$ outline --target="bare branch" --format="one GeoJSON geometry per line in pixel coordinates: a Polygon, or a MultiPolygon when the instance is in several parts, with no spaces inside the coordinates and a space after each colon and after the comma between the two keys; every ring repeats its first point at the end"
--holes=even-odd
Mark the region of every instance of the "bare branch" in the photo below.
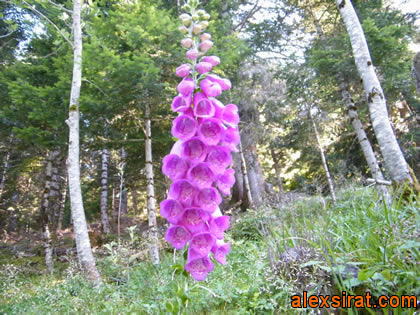
{"type": "Polygon", "coordinates": [[[17,30],[14,30],[9,33],[5,35],[0,35],[0,38],[4,38],[9,36],[15,32],[17,30]]]}
{"type": "Polygon", "coordinates": [[[56,3],[50,0],[47,0],[47,2],[51,4],[60,10],[63,10],[64,11],[72,14],[73,12],[73,11],[64,7],[63,5],[59,4],[56,3]]]}

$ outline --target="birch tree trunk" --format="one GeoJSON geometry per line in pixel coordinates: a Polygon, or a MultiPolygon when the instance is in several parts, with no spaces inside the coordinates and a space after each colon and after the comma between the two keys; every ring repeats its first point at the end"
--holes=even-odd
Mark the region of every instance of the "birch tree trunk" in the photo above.
{"type": "Polygon", "coordinates": [[[6,179],[6,177],[7,171],[9,167],[10,151],[8,150],[4,159],[3,166],[3,167],[0,184],[0,200],[1,202],[3,192],[6,179]]]}
{"type": "Polygon", "coordinates": [[[329,171],[328,165],[322,145],[320,139],[318,130],[312,114],[310,108],[309,111],[309,117],[311,121],[314,131],[319,151],[321,156],[322,162],[326,175],[329,188],[334,205],[336,204],[336,197],[333,183],[332,178],[329,171]]]}
{"type": "Polygon", "coordinates": [[[366,134],[362,124],[357,113],[355,104],[353,103],[349,94],[347,85],[344,81],[340,83],[339,88],[345,104],[347,108],[349,117],[351,121],[353,127],[356,133],[358,140],[360,144],[365,158],[371,172],[373,178],[376,182],[376,187],[379,194],[384,196],[386,202],[389,204],[390,200],[390,196],[387,187],[378,183],[384,180],[383,174],[380,169],[370,142],[366,134]]]}
{"type": "Polygon", "coordinates": [[[49,200],[51,187],[52,167],[52,162],[53,158],[52,156],[52,152],[49,152],[47,159],[45,175],[45,182],[42,203],[41,202],[40,216],[42,224],[42,232],[43,242],[45,253],[45,262],[47,270],[47,273],[51,274],[53,271],[53,248],[51,234],[50,230],[51,218],[51,206],[49,200]]]}
{"type": "Polygon", "coordinates": [[[69,127],[69,144],[67,166],[68,170],[69,190],[72,217],[76,242],[76,246],[79,262],[87,279],[98,283],[101,279],[95,263],[91,248],[83,204],[80,179],[79,141],[79,101],[81,84],[82,70],[82,34],[80,21],[81,7],[81,0],[73,0],[73,22],[74,50],[73,73],[69,109],[69,119],[66,121],[69,127]]]}
{"type": "Polygon", "coordinates": [[[108,215],[107,211],[108,207],[108,202],[107,204],[108,198],[108,151],[107,149],[103,149],[102,154],[102,166],[101,183],[102,187],[101,196],[101,217],[102,229],[105,234],[109,234],[110,232],[110,224],[108,215]]]}
{"type": "Polygon", "coordinates": [[[388,117],[387,107],[384,93],[374,69],[366,40],[360,23],[354,8],[350,0],[336,0],[336,3],[342,17],[351,42],[353,53],[358,71],[363,83],[368,102],[371,120],[376,137],[378,141],[383,158],[384,158],[385,166],[394,182],[401,183],[408,182],[413,184],[408,165],[402,153],[388,117]]]}
{"type": "MultiPolygon", "coordinates": [[[[62,229],[63,220],[65,208],[66,201],[67,197],[68,183],[68,178],[67,174],[65,174],[62,185],[61,192],[60,206],[58,219],[57,226],[57,230],[61,231],[62,229]]],[[[65,172],[67,173],[67,169],[65,172]]]]}
{"type": "Polygon", "coordinates": [[[146,163],[147,193],[148,220],[149,232],[149,250],[152,263],[156,265],[160,263],[159,252],[159,243],[157,226],[156,215],[156,205],[154,189],[154,182],[153,165],[152,154],[151,131],[150,110],[149,103],[145,103],[145,129],[146,133],[145,148],[146,163]]]}

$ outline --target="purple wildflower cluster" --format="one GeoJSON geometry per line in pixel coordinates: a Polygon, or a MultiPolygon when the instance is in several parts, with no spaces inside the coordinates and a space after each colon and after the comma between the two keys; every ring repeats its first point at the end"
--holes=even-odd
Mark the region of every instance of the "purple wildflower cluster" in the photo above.
{"type": "Polygon", "coordinates": [[[199,1],[191,0],[184,7],[187,12],[180,16],[183,24],[180,29],[186,36],[181,42],[182,46],[187,49],[186,56],[190,61],[176,68],[176,76],[183,78],[177,88],[179,95],[174,98],[171,107],[179,115],[173,122],[171,133],[178,139],[169,153],[163,160],[162,172],[172,180],[167,199],[160,204],[160,213],[171,223],[164,238],[180,251],[188,243],[188,254],[185,269],[198,281],[204,280],[214,267],[213,263],[209,256],[212,252],[214,260],[222,264],[226,264],[226,256],[230,250],[230,243],[223,242],[224,232],[230,227],[229,216],[222,215],[219,206],[222,201],[221,193],[228,196],[235,181],[234,170],[228,167],[232,164],[231,151],[235,151],[240,139],[238,128],[239,117],[237,105],[232,104],[224,105],[216,99],[222,92],[231,88],[231,81],[210,72],[221,62],[218,56],[204,56],[213,45],[210,34],[203,32],[208,25],[209,14],[202,10],[196,10],[199,1]]]}

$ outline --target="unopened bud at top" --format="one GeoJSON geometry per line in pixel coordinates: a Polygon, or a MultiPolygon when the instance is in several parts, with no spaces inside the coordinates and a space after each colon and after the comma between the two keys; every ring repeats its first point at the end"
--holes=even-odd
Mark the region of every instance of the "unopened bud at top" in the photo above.
{"type": "Polygon", "coordinates": [[[181,40],[181,45],[186,48],[190,48],[192,46],[193,42],[191,38],[183,38],[185,39],[181,40]]]}
{"type": "Polygon", "coordinates": [[[192,18],[194,21],[198,21],[199,20],[199,16],[197,14],[193,14],[192,17],[192,18]]]}
{"type": "Polygon", "coordinates": [[[200,25],[203,31],[205,29],[208,27],[209,23],[208,21],[202,21],[201,23],[200,21],[200,25]]]}
{"type": "Polygon", "coordinates": [[[206,11],[202,9],[201,9],[197,11],[197,14],[200,16],[204,16],[202,15],[206,14],[206,11]]]}
{"type": "Polygon", "coordinates": [[[184,26],[180,26],[178,29],[181,33],[186,34],[188,33],[188,29],[184,26]]]}

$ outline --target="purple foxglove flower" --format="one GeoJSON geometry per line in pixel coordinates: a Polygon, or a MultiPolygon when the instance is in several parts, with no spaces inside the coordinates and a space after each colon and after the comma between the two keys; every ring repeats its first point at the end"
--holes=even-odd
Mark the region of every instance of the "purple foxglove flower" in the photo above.
{"type": "MultiPolygon", "coordinates": [[[[191,275],[195,280],[200,281],[204,280],[209,272],[210,272],[214,269],[214,265],[211,261],[209,257],[193,258],[189,258],[185,267],[185,268],[191,275]]],[[[190,255],[193,257],[196,255],[190,255]]]]}
{"type": "Polygon", "coordinates": [[[227,169],[223,175],[219,176],[219,177],[216,183],[220,191],[225,195],[230,195],[230,190],[233,185],[234,185],[235,181],[234,170],[232,169],[227,169]]]}
{"type": "Polygon", "coordinates": [[[209,167],[207,163],[199,163],[193,166],[188,170],[187,177],[190,182],[200,189],[203,188],[210,187],[214,180],[216,179],[214,174],[210,167],[209,167]]]}
{"type": "Polygon", "coordinates": [[[224,173],[226,168],[231,165],[232,161],[232,157],[229,148],[225,146],[222,146],[218,145],[220,146],[215,146],[210,148],[209,151],[206,161],[208,162],[210,167],[213,171],[215,174],[219,175],[224,173]]]}
{"type": "Polygon", "coordinates": [[[191,138],[196,135],[195,134],[197,129],[197,121],[192,117],[188,115],[182,115],[178,116],[173,122],[173,125],[171,131],[173,136],[176,138],[183,140],[187,140],[191,138]]]}
{"type": "Polygon", "coordinates": [[[188,64],[183,64],[176,68],[176,75],[179,77],[185,77],[190,74],[191,68],[192,67],[188,64]]]}
{"type": "Polygon", "coordinates": [[[224,231],[228,229],[230,225],[230,217],[228,216],[218,216],[220,217],[212,218],[212,219],[210,223],[210,231],[218,240],[223,239],[224,235],[224,231]]]}
{"type": "Polygon", "coordinates": [[[207,62],[201,62],[196,65],[196,70],[201,74],[207,73],[211,71],[212,69],[212,64],[211,64],[207,62]]]}
{"type": "Polygon", "coordinates": [[[203,232],[205,233],[201,233],[197,234],[191,239],[189,247],[192,250],[201,257],[203,257],[208,256],[208,255],[212,248],[215,244],[216,240],[214,236],[207,232],[203,232]]]}
{"type": "Polygon", "coordinates": [[[183,159],[177,155],[173,154],[166,155],[163,160],[162,173],[169,177],[171,180],[175,181],[179,179],[183,179],[185,176],[188,170],[189,166],[188,162],[183,159]]]}
{"type": "Polygon", "coordinates": [[[175,142],[171,149],[170,154],[174,154],[180,156],[181,156],[182,147],[183,141],[181,140],[179,140],[175,142]]]}
{"type": "Polygon", "coordinates": [[[183,214],[178,224],[182,225],[186,228],[193,234],[200,232],[204,232],[207,231],[207,222],[210,218],[209,214],[200,208],[187,208],[183,213],[183,214]]]}
{"type": "Polygon", "coordinates": [[[217,56],[206,56],[202,58],[202,61],[211,63],[213,66],[213,67],[218,65],[219,63],[220,65],[220,58],[217,56]]]}
{"type": "Polygon", "coordinates": [[[191,49],[186,52],[186,57],[191,60],[193,60],[197,59],[199,55],[199,51],[195,48],[191,49]]]}
{"type": "Polygon", "coordinates": [[[183,179],[173,182],[169,190],[168,197],[168,198],[177,200],[183,204],[185,206],[190,206],[194,200],[195,196],[198,192],[196,187],[191,184],[188,180],[181,180],[183,179]]]}
{"type": "Polygon", "coordinates": [[[223,143],[233,151],[237,152],[236,147],[239,144],[240,140],[240,136],[239,132],[237,128],[229,128],[225,130],[225,137],[224,135],[223,143]]]}
{"type": "Polygon", "coordinates": [[[206,144],[210,146],[216,145],[223,139],[224,135],[224,129],[219,119],[209,118],[205,119],[203,119],[199,124],[198,129],[198,133],[197,133],[201,140],[206,144]]]}
{"type": "Polygon", "coordinates": [[[233,128],[236,128],[238,124],[240,119],[239,120],[238,110],[237,106],[234,104],[229,104],[225,106],[222,116],[223,123],[233,128]]]}
{"type": "Polygon", "coordinates": [[[198,117],[207,118],[212,117],[215,113],[215,108],[211,100],[207,98],[205,94],[200,92],[194,94],[194,98],[193,102],[194,106],[194,115],[198,117]]]}
{"type": "Polygon", "coordinates": [[[222,93],[222,89],[220,85],[216,82],[211,81],[211,80],[207,78],[202,80],[201,79],[200,86],[201,88],[205,94],[209,97],[217,97],[222,93]]]}
{"type": "Polygon", "coordinates": [[[162,217],[166,218],[169,222],[176,225],[181,218],[184,211],[184,209],[182,205],[179,201],[171,199],[163,200],[160,204],[160,213],[162,217]]]}
{"type": "Polygon", "coordinates": [[[225,106],[220,101],[216,99],[212,99],[211,101],[214,107],[215,107],[215,111],[214,118],[218,118],[221,119],[222,117],[225,106]]]}
{"type": "Polygon", "coordinates": [[[216,244],[213,246],[211,250],[214,256],[214,259],[218,262],[223,265],[226,264],[226,256],[230,251],[230,242],[228,243],[224,243],[223,241],[219,240],[217,240],[216,244]]]}
{"type": "Polygon", "coordinates": [[[229,90],[231,88],[231,84],[230,80],[223,78],[219,77],[218,75],[212,74],[207,76],[208,79],[219,84],[223,91],[225,90],[229,90]]]}
{"type": "Polygon", "coordinates": [[[179,83],[177,88],[178,92],[185,96],[187,96],[193,92],[195,88],[194,82],[192,78],[188,77],[186,77],[179,83]]]}
{"type": "Polygon", "coordinates": [[[186,48],[190,48],[192,46],[193,42],[191,38],[183,38],[185,39],[181,40],[181,45],[186,48]]]}
{"type": "Polygon", "coordinates": [[[207,147],[198,137],[194,137],[190,139],[185,141],[182,145],[181,153],[181,157],[186,158],[192,162],[194,163],[196,162],[200,162],[204,161],[207,155],[207,147]]]}
{"type": "Polygon", "coordinates": [[[208,33],[203,33],[202,35],[201,33],[200,40],[202,41],[209,40],[211,39],[211,35],[208,33]]]}
{"type": "Polygon", "coordinates": [[[171,107],[174,112],[183,112],[191,108],[192,96],[192,94],[185,96],[181,94],[180,94],[173,99],[171,107]]]}
{"type": "Polygon", "coordinates": [[[213,42],[210,40],[205,40],[200,43],[199,47],[201,51],[206,52],[211,48],[213,47],[213,42]]]}
{"type": "Polygon", "coordinates": [[[222,199],[219,193],[216,189],[212,187],[207,187],[209,188],[204,188],[199,191],[196,196],[194,202],[195,205],[199,206],[205,211],[209,213],[213,213],[220,204],[222,201],[222,199]]]}
{"type": "Polygon", "coordinates": [[[165,237],[166,240],[172,244],[175,248],[179,250],[183,248],[187,242],[191,239],[191,234],[186,228],[182,226],[177,225],[175,226],[171,226],[167,231],[165,237]]]}

